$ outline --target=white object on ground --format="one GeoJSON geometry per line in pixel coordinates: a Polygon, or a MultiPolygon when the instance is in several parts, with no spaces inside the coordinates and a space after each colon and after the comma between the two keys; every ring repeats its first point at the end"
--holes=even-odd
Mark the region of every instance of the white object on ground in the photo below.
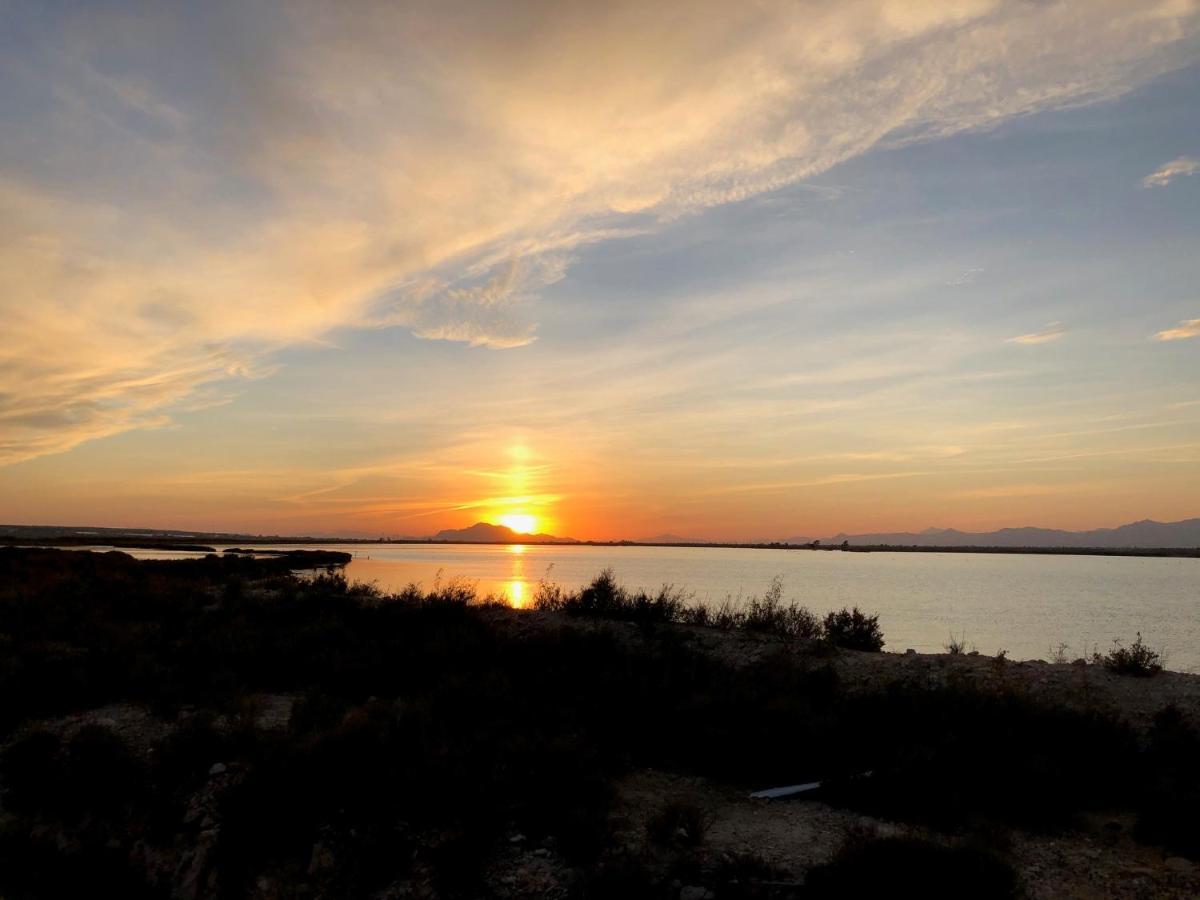
{"type": "Polygon", "coordinates": [[[772,788],[752,793],[750,797],[754,799],[781,799],[817,790],[821,787],[821,781],[802,784],[772,788]]]}

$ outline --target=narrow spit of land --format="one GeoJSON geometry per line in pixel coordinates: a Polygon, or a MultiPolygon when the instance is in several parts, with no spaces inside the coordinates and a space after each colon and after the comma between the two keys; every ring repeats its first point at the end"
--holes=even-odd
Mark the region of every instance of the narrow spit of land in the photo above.
{"type": "MultiPolygon", "coordinates": [[[[775,543],[691,542],[666,543],[621,541],[460,541],[424,539],[386,540],[354,538],[335,538],[290,537],[274,538],[240,536],[236,541],[243,548],[270,545],[301,545],[324,546],[334,545],[383,546],[502,546],[523,545],[614,548],[637,547],[732,549],[870,553],[874,552],[915,553],[1131,557],[1154,558],[1200,558],[1200,548],[1110,548],[1040,547],[869,545],[823,545],[775,543]]],[[[126,549],[175,550],[197,552],[218,552],[212,546],[168,539],[149,541],[135,538],[107,537],[100,539],[86,536],[18,539],[10,536],[0,536],[0,546],[38,546],[68,548],[97,545],[126,549]]]]}
{"type": "Polygon", "coordinates": [[[1018,663],[964,654],[910,655],[853,650],[877,641],[869,615],[814,616],[762,600],[739,619],[687,625],[674,597],[629,595],[603,576],[581,592],[545,594],[534,612],[482,604],[460,585],[390,596],[328,576],[302,580],[280,571],[275,559],[221,558],[137,562],[125,554],[3,549],[0,557],[0,763],[0,896],[249,897],[826,897],[917,894],[927,897],[1195,897],[1200,891],[1195,811],[1200,800],[1200,677],[1165,672],[1134,678],[1095,664],[1018,663]],[[823,784],[812,799],[790,803],[752,800],[756,789],[812,781],[823,784]]]}

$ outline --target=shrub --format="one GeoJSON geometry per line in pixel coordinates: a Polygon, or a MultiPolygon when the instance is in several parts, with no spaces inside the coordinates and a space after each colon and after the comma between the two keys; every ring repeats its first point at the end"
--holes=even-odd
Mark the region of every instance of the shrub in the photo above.
{"type": "Polygon", "coordinates": [[[0,771],[7,789],[6,796],[7,805],[22,812],[35,811],[40,807],[57,808],[61,800],[62,778],[61,741],[57,735],[49,731],[37,729],[24,734],[10,745],[4,754],[0,771]]]}
{"type": "Polygon", "coordinates": [[[631,594],[616,581],[615,575],[611,569],[604,569],[592,582],[577,593],[569,593],[557,586],[540,582],[534,593],[534,609],[563,612],[575,616],[632,621],[644,624],[687,622],[696,620],[694,610],[699,607],[688,607],[686,595],[669,585],[664,585],[657,594],[651,595],[641,591],[631,594]]]}
{"type": "Polygon", "coordinates": [[[629,600],[623,588],[617,582],[612,568],[606,568],[586,587],[579,592],[572,605],[568,607],[568,611],[586,615],[615,615],[627,611],[629,600]]]}
{"type": "Polygon", "coordinates": [[[1192,858],[1200,858],[1200,830],[1196,826],[1196,810],[1200,805],[1200,781],[1198,774],[1200,755],[1200,731],[1189,723],[1177,706],[1170,705],[1161,709],[1155,717],[1151,731],[1145,766],[1150,782],[1148,788],[1138,792],[1138,816],[1134,830],[1135,838],[1159,845],[1173,853],[1192,858]]]}
{"type": "Polygon", "coordinates": [[[660,845],[679,844],[692,847],[701,845],[712,822],[712,816],[706,811],[689,802],[677,800],[668,800],[646,821],[646,836],[653,842],[660,845]]]}
{"type": "Polygon", "coordinates": [[[759,853],[744,851],[724,856],[712,874],[712,880],[717,888],[717,896],[733,900],[777,896],[772,890],[772,885],[788,878],[789,872],[772,865],[759,853]]]}
{"type": "Polygon", "coordinates": [[[833,861],[808,871],[805,897],[826,898],[900,896],[917,896],[931,900],[954,900],[966,896],[983,900],[1006,900],[1016,895],[1017,879],[1014,869],[1004,860],[978,848],[945,846],[931,841],[905,837],[867,838],[856,834],[851,836],[833,861]]]}
{"type": "Polygon", "coordinates": [[[794,603],[784,605],[782,580],[777,576],[762,598],[752,598],[740,626],[747,630],[769,633],[789,638],[813,639],[821,634],[821,625],[817,617],[804,607],[794,603]]]}
{"type": "Polygon", "coordinates": [[[100,725],[85,725],[67,744],[63,787],[69,801],[81,811],[113,812],[135,802],[145,790],[144,767],[112,730],[100,725]]]}
{"type": "Polygon", "coordinates": [[[833,645],[849,649],[876,652],[880,651],[885,643],[881,629],[878,623],[878,615],[866,616],[857,606],[852,609],[830,612],[824,620],[823,627],[825,639],[833,645]]]}
{"type": "Polygon", "coordinates": [[[744,611],[737,608],[732,599],[727,597],[710,615],[711,626],[721,630],[736,630],[744,626],[746,615],[744,611]]]}
{"type": "Polygon", "coordinates": [[[953,632],[950,633],[948,644],[943,645],[945,650],[952,655],[962,655],[974,649],[973,645],[969,645],[966,640],[964,631],[962,635],[958,637],[954,636],[953,632]]]}
{"type": "Polygon", "coordinates": [[[1135,641],[1127,647],[1123,646],[1119,639],[1114,640],[1112,649],[1103,656],[1097,652],[1093,656],[1093,662],[1117,674],[1144,677],[1153,676],[1162,670],[1162,655],[1144,644],[1140,631],[1138,632],[1135,641]]]}

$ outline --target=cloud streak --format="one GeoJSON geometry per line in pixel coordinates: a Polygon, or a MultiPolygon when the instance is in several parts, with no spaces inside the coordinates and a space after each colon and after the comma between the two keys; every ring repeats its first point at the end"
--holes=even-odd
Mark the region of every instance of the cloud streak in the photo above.
{"type": "Polygon", "coordinates": [[[1200,171],[1200,159],[1188,156],[1181,156],[1163,165],[1157,170],[1144,178],[1142,184],[1144,188],[1165,187],[1174,179],[1193,175],[1200,171]]]}
{"type": "Polygon", "coordinates": [[[1197,30],[1197,3],[1130,4],[1117,0],[1041,4],[967,0],[937,4],[891,0],[763,4],[511,3],[451,2],[242,5],[205,9],[21,11],[12,28],[23,49],[0,62],[3,108],[14,110],[0,137],[0,266],[6,334],[0,353],[0,463],[63,450],[88,439],[160,423],[201,386],[255,374],[272,351],[340,329],[403,326],[418,336],[502,348],[533,340],[538,292],[562,278],[577,248],[608,236],[661,227],[678,218],[795,183],[869,151],[992,126],[1011,117],[1115,97],[1184,62],[1197,30]]]}
{"type": "Polygon", "coordinates": [[[1175,327],[1158,332],[1154,338],[1159,341],[1172,341],[1190,339],[1200,336],[1200,318],[1195,319],[1183,320],[1175,327]]]}
{"type": "Polygon", "coordinates": [[[1024,345],[1038,345],[1053,342],[1062,338],[1066,330],[1058,323],[1051,323],[1044,330],[1008,338],[1006,342],[1024,345]]]}

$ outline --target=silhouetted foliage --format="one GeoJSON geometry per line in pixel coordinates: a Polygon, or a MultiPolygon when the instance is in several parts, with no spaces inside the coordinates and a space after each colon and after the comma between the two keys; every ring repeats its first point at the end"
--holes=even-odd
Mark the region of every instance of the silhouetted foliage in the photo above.
{"type": "Polygon", "coordinates": [[[998,856],[973,846],[950,846],[914,838],[869,838],[853,834],[834,860],[809,872],[803,897],[818,900],[831,898],[896,896],[926,898],[930,900],[953,900],[968,896],[980,900],[1006,900],[1017,894],[1017,877],[1012,867],[998,856]]]}
{"type": "Polygon", "coordinates": [[[706,811],[692,803],[678,800],[668,800],[659,807],[646,822],[647,837],[655,843],[662,845],[676,844],[686,846],[697,846],[702,844],[712,821],[711,817],[706,811]]]}
{"type": "Polygon", "coordinates": [[[540,584],[534,598],[534,605],[538,610],[563,612],[575,616],[630,621],[642,624],[681,624],[773,634],[788,639],[819,639],[825,634],[820,620],[806,608],[794,602],[784,602],[782,580],[776,577],[762,597],[753,597],[741,608],[728,599],[714,609],[702,604],[690,604],[687,596],[667,585],[654,595],[628,591],[618,583],[612,570],[606,569],[590,584],[577,592],[571,592],[554,585],[540,584]]]}
{"type": "MultiPolygon", "coordinates": [[[[221,824],[209,864],[223,896],[244,896],[263,872],[284,872],[330,896],[366,896],[400,879],[427,879],[446,897],[479,895],[489,860],[511,829],[553,845],[592,896],[646,884],[649,876],[636,862],[607,856],[614,776],[646,766],[747,786],[826,780],[831,803],[948,828],[974,817],[1042,826],[1084,808],[1140,808],[1139,834],[1187,852],[1186,811],[1196,792],[1196,737],[1177,716],[1164,713],[1147,748],[1117,720],[1045,706],[1023,695],[898,684],[885,691],[847,690],[820,655],[788,645],[736,666],[694,648],[690,629],[659,627],[692,615],[676,591],[630,596],[608,574],[578,594],[540,588],[540,606],[570,614],[641,622],[652,627],[566,627],[567,617],[527,629],[521,612],[483,607],[468,584],[456,583],[386,595],[333,574],[306,579],[279,575],[269,560],[210,559],[151,564],[119,554],[0,549],[0,634],[6,653],[0,672],[3,798],[11,826],[0,838],[0,894],[17,897],[91,895],[110,884],[123,897],[158,891],[132,861],[191,842],[208,816],[221,824]],[[148,752],[134,753],[121,729],[46,724],[50,719],[120,701],[149,705],[170,729],[148,752]],[[268,731],[255,724],[255,695],[295,698],[287,726],[268,731]],[[63,842],[32,839],[34,822],[60,829],[63,842]],[[333,860],[322,868],[315,847],[333,860]]],[[[875,618],[844,610],[825,619],[821,634],[838,645],[877,650],[883,642],[875,618]]],[[[777,592],[769,592],[756,614],[773,632],[807,637],[812,628],[786,611],[777,592]]],[[[703,835],[703,814],[662,811],[662,833],[703,835]]],[[[748,612],[728,605],[708,612],[710,626],[745,628],[748,612]]],[[[724,896],[744,896],[751,877],[713,875],[724,896]]]]}
{"type": "Polygon", "coordinates": [[[1093,662],[1117,674],[1147,677],[1157,674],[1162,668],[1162,655],[1145,644],[1139,631],[1134,642],[1126,648],[1119,640],[1114,640],[1112,649],[1106,654],[1094,653],[1093,662]]]}
{"type": "Polygon", "coordinates": [[[1177,707],[1168,705],[1156,715],[1151,733],[1145,766],[1150,782],[1138,795],[1139,814],[1134,833],[1139,839],[1164,846],[1172,852],[1196,859],[1200,857],[1200,828],[1197,824],[1196,812],[1200,807],[1200,731],[1189,725],[1177,707]]]}
{"type": "Polygon", "coordinates": [[[881,650],[885,643],[877,615],[867,616],[857,606],[852,609],[828,613],[823,624],[823,633],[826,640],[836,646],[855,650],[877,652],[881,650]]]}

